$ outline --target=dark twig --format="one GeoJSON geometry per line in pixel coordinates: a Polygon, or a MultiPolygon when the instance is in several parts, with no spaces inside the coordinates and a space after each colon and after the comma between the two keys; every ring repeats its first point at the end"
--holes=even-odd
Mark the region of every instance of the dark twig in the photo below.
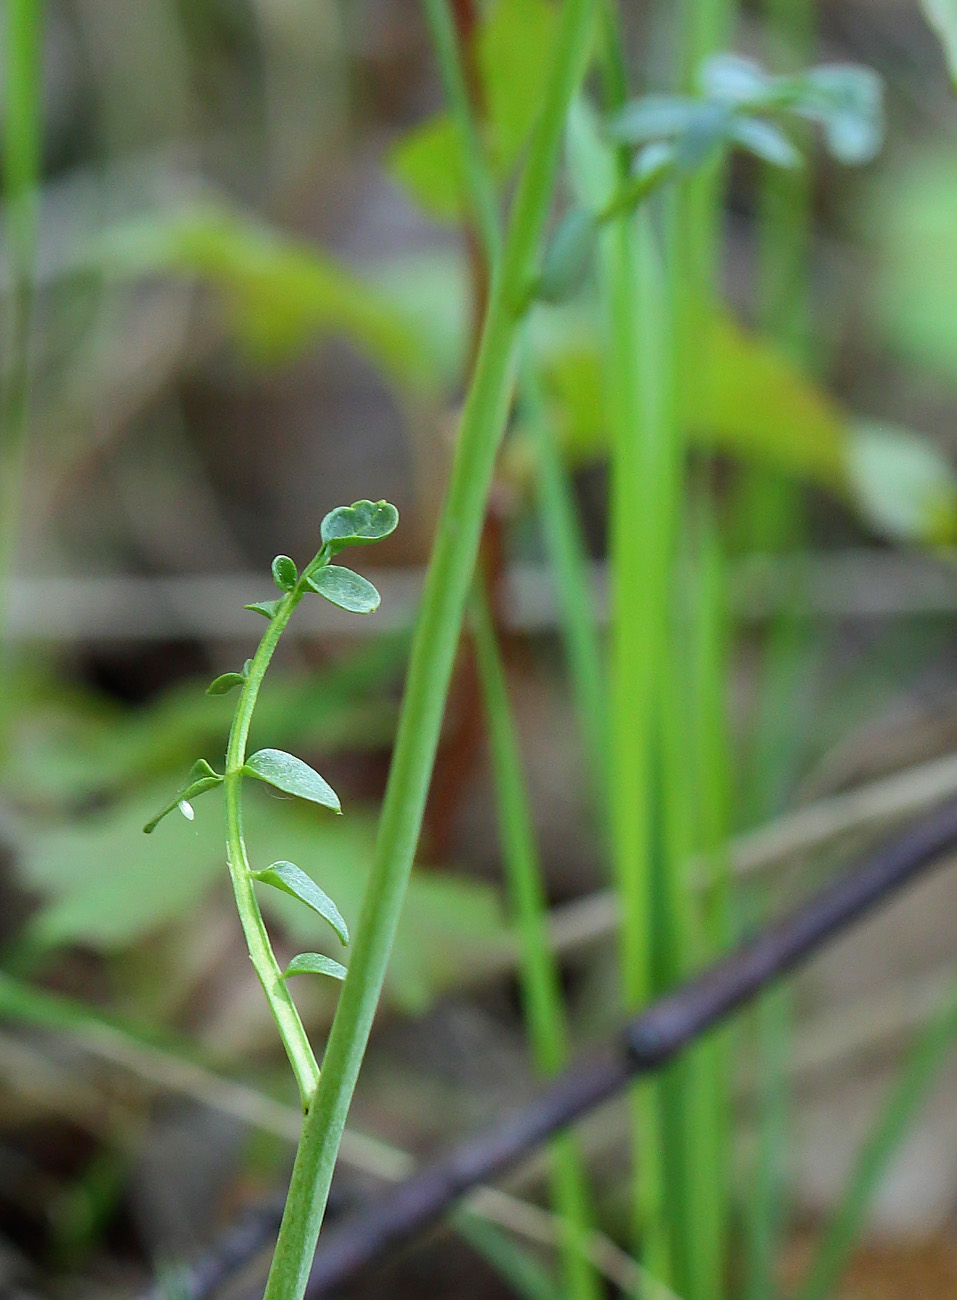
{"type": "Polygon", "coordinates": [[[861,916],[886,900],[957,841],[957,803],[950,803],[811,898],[790,915],[759,933],[632,1021],[593,1059],[570,1069],[519,1112],[452,1150],[449,1154],[391,1190],[330,1231],[318,1250],[307,1291],[308,1300],[316,1300],[442,1216],[463,1194],[505,1171],[559,1130],[621,1090],[632,1077],[657,1070],[692,1041],[796,965],[861,916]]]}
{"type": "MultiPolygon", "coordinates": [[[[957,802],[951,803],[907,830],[780,921],[763,930],[625,1025],[615,1038],[543,1089],[532,1102],[376,1199],[328,1231],[320,1243],[307,1291],[308,1300],[317,1300],[441,1217],[467,1192],[507,1170],[557,1132],[619,1092],[637,1075],[656,1071],[690,1043],[911,881],[957,843],[957,802]]],[[[252,1256],[241,1249],[241,1234],[237,1233],[188,1272],[190,1300],[204,1300],[252,1256]]],[[[263,1234],[251,1234],[258,1250],[263,1234]]]]}

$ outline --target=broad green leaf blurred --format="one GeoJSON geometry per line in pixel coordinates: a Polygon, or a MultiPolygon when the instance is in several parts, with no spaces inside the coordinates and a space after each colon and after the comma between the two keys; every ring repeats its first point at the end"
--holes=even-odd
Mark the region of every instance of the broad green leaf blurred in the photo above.
{"type": "MultiPolygon", "coordinates": [[[[715,312],[709,344],[698,358],[695,387],[685,395],[691,436],[697,444],[817,485],[847,499],[872,528],[895,539],[932,543],[957,538],[957,492],[951,467],[927,440],[915,434],[886,429],[876,438],[874,427],[854,420],[769,342],[746,331],[725,313],[715,312]]],[[[571,461],[577,464],[606,454],[606,413],[597,332],[582,312],[554,313],[534,334],[565,450],[571,461]]],[[[519,445],[508,462],[519,477],[527,473],[527,449],[519,445]]]]}
{"type": "MultiPolygon", "coordinates": [[[[61,805],[113,800],[120,793],[162,776],[161,799],[181,780],[183,753],[223,753],[230,716],[230,702],[205,694],[202,682],[185,681],[152,703],[132,712],[93,694],[38,679],[18,681],[15,710],[10,721],[12,742],[3,755],[2,776],[8,801],[55,818],[61,805]]],[[[283,746],[309,745],[310,755],[320,757],[346,744],[352,749],[386,747],[391,741],[396,706],[384,694],[405,662],[406,637],[387,637],[352,653],[328,669],[303,677],[276,676],[262,693],[257,708],[257,728],[283,746]]]]}
{"type": "MultiPolygon", "coordinates": [[[[771,466],[793,476],[809,478],[837,488],[842,480],[844,419],[840,409],[773,346],[748,333],[725,314],[715,314],[709,347],[699,357],[695,390],[689,397],[689,418],[693,437],[701,444],[771,466]]],[[[606,443],[606,413],[597,331],[580,316],[568,315],[566,326],[536,332],[549,390],[556,400],[565,446],[572,461],[579,462],[604,454],[606,443]]]]}
{"type": "Polygon", "coordinates": [[[221,806],[203,805],[194,822],[171,818],[162,837],[137,834],[162,797],[162,789],[153,786],[146,795],[122,802],[109,809],[59,825],[24,823],[18,861],[21,884],[47,901],[27,930],[28,940],[44,947],[77,942],[101,951],[116,950],[195,907],[219,873],[225,873],[221,806]]]}
{"type": "Polygon", "coordinates": [[[497,0],[478,33],[476,55],[490,130],[492,155],[502,173],[507,172],[516,161],[531,131],[544,96],[556,24],[556,9],[548,0],[497,0]]]}
{"type": "Polygon", "coordinates": [[[869,217],[879,252],[875,299],[879,318],[888,340],[909,360],[933,370],[938,376],[957,387],[957,167],[952,149],[913,158],[887,178],[877,190],[869,217]]]}
{"type": "MultiPolygon", "coordinates": [[[[44,901],[27,937],[42,945],[76,944],[104,952],[119,951],[194,909],[218,880],[227,891],[221,808],[199,809],[194,823],[174,818],[162,841],[141,835],[139,828],[163,792],[154,786],[109,808],[57,826],[45,818],[21,822],[16,838],[19,880],[44,901]]],[[[387,983],[392,1003],[408,1010],[420,1010],[439,993],[497,967],[512,945],[494,887],[481,883],[421,871],[413,875],[387,983]]],[[[355,806],[346,817],[317,820],[293,805],[260,800],[247,802],[244,831],[253,862],[279,855],[299,863],[334,899],[348,924],[355,926],[375,845],[376,811],[355,806]]],[[[317,942],[315,918],[297,900],[271,889],[259,898],[265,915],[281,925],[296,945],[314,947],[317,942]]]]}
{"type": "Polygon", "coordinates": [[[389,168],[393,177],[425,213],[446,221],[458,221],[462,208],[464,188],[457,129],[449,114],[443,113],[431,118],[402,137],[390,153],[389,168]]]}
{"type": "MultiPolygon", "coordinates": [[[[555,6],[545,0],[497,0],[476,32],[475,61],[480,84],[485,143],[490,167],[498,180],[505,180],[516,163],[529,136],[543,96],[556,24],[555,6]]],[[[397,181],[427,213],[443,220],[457,220],[462,212],[464,185],[457,129],[449,114],[443,112],[427,120],[399,141],[391,153],[390,170],[397,181]]]]}
{"type": "Polygon", "coordinates": [[[850,477],[859,506],[876,530],[892,537],[915,538],[932,543],[953,542],[955,535],[955,504],[957,500],[957,477],[953,469],[927,441],[906,430],[884,424],[857,422],[854,427],[850,443],[850,477]]]}
{"type": "Polygon", "coordinates": [[[400,308],[361,277],[315,247],[220,204],[207,203],[156,213],[110,229],[96,244],[97,259],[111,273],[126,275],[184,274],[214,285],[227,293],[233,329],[253,354],[265,361],[275,361],[299,352],[319,334],[334,332],[345,336],[402,388],[422,391],[434,386],[434,366],[413,325],[400,308]]]}

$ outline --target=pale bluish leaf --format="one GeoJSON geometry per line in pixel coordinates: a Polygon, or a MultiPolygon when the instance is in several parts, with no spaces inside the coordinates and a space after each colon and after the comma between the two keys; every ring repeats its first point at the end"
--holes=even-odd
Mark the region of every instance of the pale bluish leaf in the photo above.
{"type": "Polygon", "coordinates": [[[329,785],[318,773],[302,760],[284,751],[268,748],[258,751],[246,760],[243,771],[285,792],[340,812],[341,806],[338,797],[329,785]]]}

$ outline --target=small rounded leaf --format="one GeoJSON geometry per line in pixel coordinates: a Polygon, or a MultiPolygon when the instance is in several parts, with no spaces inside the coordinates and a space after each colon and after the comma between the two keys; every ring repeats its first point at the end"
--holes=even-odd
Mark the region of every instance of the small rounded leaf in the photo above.
{"type": "Polygon", "coordinates": [[[288,592],[294,588],[298,579],[298,573],[296,565],[290,557],[283,555],[278,555],[273,559],[271,568],[273,579],[281,591],[288,592]]]}
{"type": "Polygon", "coordinates": [[[362,500],[347,506],[339,506],[326,515],[321,524],[321,540],[332,555],[347,546],[375,542],[391,534],[398,524],[398,510],[384,499],[377,502],[362,500]]]}
{"type": "Polygon", "coordinates": [[[326,975],[339,980],[344,980],[347,972],[345,967],[340,963],[322,954],[314,953],[302,953],[293,958],[282,975],[283,980],[298,974],[319,974],[326,975]]]}
{"type": "Polygon", "coordinates": [[[247,759],[243,769],[244,773],[255,777],[285,792],[340,812],[341,806],[338,797],[325,780],[306,763],[294,756],[283,751],[274,749],[262,749],[247,759]]]}
{"type": "Polygon", "coordinates": [[[780,127],[770,122],[755,117],[738,117],[731,123],[730,137],[740,146],[769,164],[786,168],[798,168],[802,162],[801,155],[780,127]]]}
{"type": "Polygon", "coordinates": [[[728,52],[719,52],[707,58],[701,66],[698,77],[700,87],[705,98],[735,105],[760,104],[774,88],[773,78],[754,60],[728,52]]]}
{"type": "Polygon", "coordinates": [[[333,901],[301,868],[288,861],[278,861],[262,871],[252,873],[254,878],[298,899],[326,920],[336,933],[343,945],[348,945],[349,933],[347,924],[333,901]]]}
{"type": "Polygon", "coordinates": [[[614,141],[627,145],[639,145],[655,139],[670,138],[681,135],[688,129],[700,109],[700,104],[687,97],[657,95],[650,95],[630,102],[610,117],[606,125],[607,132],[614,141]]]}
{"type": "Polygon", "coordinates": [[[880,149],[884,133],[883,84],[879,76],[869,68],[851,64],[837,64],[814,67],[794,79],[795,112],[821,124],[826,145],[831,153],[838,161],[848,164],[860,164],[871,160],[880,149]]]}
{"type": "Polygon", "coordinates": [[[144,832],[148,834],[152,832],[160,821],[175,809],[179,809],[187,819],[192,820],[193,814],[192,806],[188,801],[200,794],[221,784],[225,778],[216,773],[205,759],[199,759],[193,765],[186,780],[169,803],[144,826],[144,832]]]}
{"type": "Polygon", "coordinates": [[[362,576],[344,567],[336,565],[327,565],[306,576],[305,581],[311,589],[342,609],[355,613],[366,614],[374,612],[379,606],[381,597],[375,586],[362,576]]]}
{"type": "Polygon", "coordinates": [[[697,111],[690,120],[685,131],[676,139],[676,162],[679,169],[686,173],[691,173],[707,162],[717,149],[727,141],[734,118],[734,112],[730,106],[721,102],[699,104],[697,111]]]}
{"type": "Polygon", "coordinates": [[[241,686],[245,680],[245,673],[227,672],[214,679],[207,688],[206,694],[212,696],[224,695],[237,686],[241,686]]]}
{"type": "Polygon", "coordinates": [[[546,302],[560,302],[568,297],[583,284],[595,244],[597,225],[594,215],[583,208],[575,207],[568,212],[559,224],[545,254],[535,295],[546,302]]]}
{"type": "Polygon", "coordinates": [[[244,605],[244,609],[261,614],[265,617],[270,620],[274,618],[282,599],[280,598],[275,600],[256,602],[244,605]]]}

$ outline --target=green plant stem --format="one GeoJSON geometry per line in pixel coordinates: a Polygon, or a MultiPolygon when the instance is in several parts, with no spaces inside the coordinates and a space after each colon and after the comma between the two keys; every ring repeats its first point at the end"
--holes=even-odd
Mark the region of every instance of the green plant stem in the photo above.
{"type": "MultiPolygon", "coordinates": [[[[759,1100],[757,1146],[744,1216],[746,1274],[744,1281],[746,1300],[765,1300],[776,1292],[778,1266],[788,1227],[788,1168],[791,1121],[790,1060],[793,1001],[790,989],[784,988],[765,994],[754,1014],[759,1100]]],[[[808,363],[810,316],[806,284],[810,225],[810,183],[806,169],[785,169],[767,166],[761,169],[758,238],[758,294],[761,325],[788,354],[804,366],[808,363]]],[[[797,760],[801,727],[788,727],[787,718],[795,713],[795,673],[806,672],[806,654],[796,609],[779,613],[763,646],[758,688],[759,714],[755,745],[747,775],[747,812],[751,821],[765,818],[779,809],[797,760]]],[[[802,499],[794,485],[751,470],[745,474],[737,505],[750,546],[761,552],[802,544],[802,499]]],[[[766,29],[771,70],[784,73],[806,64],[812,55],[816,0],[766,0],[766,29]]]]}
{"type": "MultiPolygon", "coordinates": [[[[505,871],[519,935],[523,998],[533,1054],[540,1072],[555,1075],[567,1061],[566,1025],[558,966],[549,943],[546,900],[522,761],[510,707],[504,668],[482,580],[476,578],[471,605],[473,634],[488,731],[505,871]]],[[[568,1296],[597,1298],[600,1284],[587,1252],[592,1229],[588,1213],[587,1178],[575,1138],[564,1134],[552,1143],[554,1202],[564,1230],[563,1255],[568,1296]]]]}
{"type": "MultiPolygon", "coordinates": [[[[639,1008],[654,993],[654,894],[656,761],[654,751],[656,690],[664,655],[674,517],[675,434],[671,393],[667,311],[649,217],[642,214],[613,222],[600,242],[600,275],[608,333],[608,381],[612,435],[610,523],[612,845],[622,909],[621,945],[622,983],[628,1009],[639,1008]]],[[[657,1083],[638,1085],[636,1145],[639,1226],[647,1269],[667,1285],[673,1285],[663,1199],[661,1133],[657,1115],[657,1083]]]]}
{"type": "Polygon", "coordinates": [[[957,988],[955,984],[943,1006],[912,1048],[902,1075],[883,1108],[877,1123],[862,1149],[840,1204],[827,1229],[806,1281],[798,1290],[795,1300],[823,1300],[832,1295],[849,1261],[854,1244],[858,1238],[881,1182],[911,1124],[920,1111],[928,1092],[953,1049],[957,1038],[957,988]]]}
{"type": "MultiPolygon", "coordinates": [[[[606,224],[599,239],[599,285],[605,329],[610,435],[610,694],[611,844],[621,906],[621,972],[626,1008],[639,1008],[655,991],[655,921],[657,737],[656,694],[665,648],[676,503],[677,433],[673,395],[670,312],[649,215],[639,210],[634,216],[621,215],[606,224]]],[[[660,1081],[639,1084],[634,1091],[634,1132],[636,1228],[646,1269],[669,1287],[676,1282],[667,1211],[660,1081]]],[[[618,108],[625,96],[621,43],[611,5],[605,8],[602,72],[608,108],[618,108]]],[[[627,157],[620,156],[620,179],[627,177],[627,157]]]]}
{"type": "Polygon", "coordinates": [[[524,419],[533,436],[536,454],[536,487],[540,519],[556,593],[562,637],[569,668],[574,703],[585,748],[586,762],[595,808],[606,835],[610,783],[607,684],[597,620],[591,596],[592,584],[585,544],[567,470],[558,447],[534,368],[530,365],[522,371],[521,399],[524,419]]]}
{"type": "MultiPolygon", "coordinates": [[[[666,821],[685,823],[665,838],[661,868],[662,890],[674,899],[657,946],[676,955],[679,974],[686,974],[690,964],[712,955],[727,938],[720,924],[729,867],[720,850],[728,834],[728,799],[715,774],[725,771],[729,762],[722,686],[726,665],[726,647],[718,626],[725,601],[719,539],[707,508],[707,483],[698,492],[697,516],[686,519],[690,601],[686,616],[695,636],[691,654],[669,653],[663,666],[664,677],[673,679],[662,694],[673,703],[662,712],[663,801],[666,821]],[[690,856],[704,856],[711,874],[713,911],[705,917],[688,875],[690,856]]],[[[719,1036],[697,1047],[662,1080],[665,1105],[673,1118],[679,1160],[671,1160],[673,1191],[669,1193],[669,1219],[673,1224],[677,1289],[690,1300],[719,1300],[726,1290],[731,1183],[728,1132],[730,1074],[725,1037],[719,1036]]],[[[707,382],[714,304],[718,292],[720,233],[728,161],[721,153],[675,187],[665,207],[665,270],[673,331],[678,457],[690,432],[688,412],[698,406],[701,385],[707,382]]],[[[678,16],[679,90],[694,93],[702,61],[728,44],[736,8],[734,0],[683,0],[678,16]]]]}
{"type": "MultiPolygon", "coordinates": [[[[555,572],[563,633],[579,718],[594,778],[601,788],[607,764],[607,712],[597,626],[590,604],[586,556],[565,467],[548,424],[541,388],[532,358],[525,349],[519,361],[519,390],[522,412],[535,438],[538,498],[546,542],[555,572]]],[[[462,64],[455,27],[448,0],[425,0],[425,9],[443,85],[458,132],[470,205],[489,268],[497,267],[501,257],[502,241],[494,182],[483,151],[462,64]]],[[[647,191],[647,181],[635,180],[617,209],[610,206],[603,220],[630,209],[647,191]]],[[[597,801],[601,807],[605,797],[603,792],[597,801]]]]}
{"type": "MultiPolygon", "coordinates": [[[[481,575],[473,585],[473,629],[492,754],[492,762],[506,872],[519,925],[526,1014],[536,1064],[546,1075],[556,1072],[566,1060],[564,1011],[557,965],[547,941],[547,910],[525,776],[510,710],[504,672],[481,575]]],[[[591,673],[597,666],[597,644],[591,661],[579,602],[588,600],[583,557],[576,554],[573,510],[559,457],[548,431],[534,366],[525,347],[519,357],[519,385],[523,414],[534,426],[541,461],[539,483],[545,482],[544,508],[551,538],[566,570],[559,575],[560,591],[567,592],[561,577],[580,583],[577,595],[568,589],[566,604],[575,603],[569,643],[574,674],[590,695],[586,707],[595,706],[594,727],[600,726],[603,710],[591,673]]],[[[426,0],[426,10],[443,85],[458,132],[471,209],[490,273],[494,274],[503,253],[494,182],[481,146],[474,109],[470,99],[459,41],[448,0],[426,0]]],[[[600,1285],[588,1251],[592,1229],[586,1173],[574,1136],[564,1135],[552,1143],[554,1201],[563,1229],[561,1248],[568,1294],[581,1300],[597,1300],[600,1285]]]]}
{"type": "MultiPolygon", "coordinates": [[[[807,365],[810,340],[810,311],[807,287],[808,252],[811,226],[811,184],[807,168],[782,168],[767,166],[762,168],[759,198],[758,283],[761,324],[792,357],[807,365]]],[[[817,0],[765,0],[769,63],[774,72],[787,73],[809,64],[813,55],[817,0]]]]}
{"type": "Polygon", "coordinates": [[[279,640],[296,606],[304,595],[301,580],[295,588],[282,599],[253,657],[239,697],[228,739],[224,783],[227,836],[227,860],[240,919],[253,965],[261,984],[295,1075],[304,1110],[313,1096],[319,1079],[319,1068],[304,1028],[272,949],[256,896],[243,835],[242,806],[242,782],[249,729],[262,681],[279,640]]]}
{"type": "Polygon", "coordinates": [[[448,0],[422,0],[444,93],[459,136],[460,157],[463,163],[469,204],[489,269],[495,268],[501,260],[502,240],[495,186],[486,162],[464,71],[456,26],[448,0]]]}
{"type": "Polygon", "coordinates": [[[547,87],[519,185],[499,271],[494,276],[473,378],[469,388],[450,482],[425,583],[373,862],[349,965],[326,1050],[319,1086],[306,1115],[282,1225],[264,1300],[298,1300],[302,1297],[324,1212],[341,1137],[378,1002],[418,840],[462,618],[472,576],[497,451],[508,414],[522,322],[516,309],[533,274],[553,189],[563,126],[570,100],[583,74],[589,48],[594,0],[564,0],[547,87]]]}
{"type": "Polygon", "coordinates": [[[3,394],[0,398],[0,646],[5,657],[6,592],[17,548],[29,426],[30,342],[38,218],[42,128],[41,117],[43,36],[45,5],[42,0],[9,0],[4,13],[3,104],[4,139],[2,180],[5,211],[5,247],[10,285],[6,297],[5,343],[1,357],[3,394]]]}

